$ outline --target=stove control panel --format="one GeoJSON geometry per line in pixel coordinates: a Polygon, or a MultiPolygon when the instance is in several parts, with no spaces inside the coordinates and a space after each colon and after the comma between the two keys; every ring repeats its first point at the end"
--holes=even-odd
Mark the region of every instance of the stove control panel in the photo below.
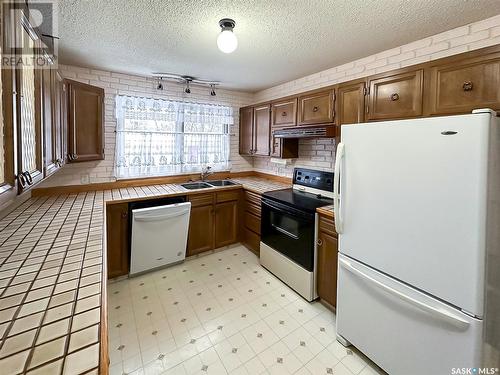
{"type": "Polygon", "coordinates": [[[293,176],[293,184],[313,188],[330,192],[333,191],[333,182],[334,174],[333,172],[329,172],[299,168],[295,168],[293,176]]]}

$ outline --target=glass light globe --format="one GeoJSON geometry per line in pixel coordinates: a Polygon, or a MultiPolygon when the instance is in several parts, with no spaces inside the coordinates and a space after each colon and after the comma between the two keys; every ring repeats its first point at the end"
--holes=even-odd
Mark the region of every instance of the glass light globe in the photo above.
{"type": "Polygon", "coordinates": [[[220,50],[225,53],[230,53],[234,51],[237,47],[238,43],[236,35],[230,30],[226,29],[225,28],[218,36],[217,41],[217,45],[220,50]]]}

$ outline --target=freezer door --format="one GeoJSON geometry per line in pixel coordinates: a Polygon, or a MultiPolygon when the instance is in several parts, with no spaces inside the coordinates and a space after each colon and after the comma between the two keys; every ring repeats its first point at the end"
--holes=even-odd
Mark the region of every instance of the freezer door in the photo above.
{"type": "Polygon", "coordinates": [[[340,162],[340,208],[336,215],[343,223],[339,239],[339,251],[349,256],[478,316],[483,316],[483,292],[485,247],[488,137],[491,118],[490,114],[472,114],[468,115],[407,120],[344,126],[342,130],[343,157],[340,162]]]}
{"type": "Polygon", "coordinates": [[[454,308],[340,254],[339,261],[339,274],[337,309],[337,333],[349,341],[389,374],[419,375],[424,374],[451,374],[453,368],[481,367],[480,347],[483,322],[467,315],[454,308]]]}
{"type": "Polygon", "coordinates": [[[132,210],[131,260],[130,269],[130,275],[134,275],[165,266],[170,264],[179,262],[185,259],[191,202],[183,203],[147,208],[132,210]]]}

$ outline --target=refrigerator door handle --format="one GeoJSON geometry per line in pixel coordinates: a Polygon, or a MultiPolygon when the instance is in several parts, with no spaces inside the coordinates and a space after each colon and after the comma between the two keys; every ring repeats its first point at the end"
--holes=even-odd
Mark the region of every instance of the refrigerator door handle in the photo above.
{"type": "Polygon", "coordinates": [[[339,264],[349,271],[367,280],[376,285],[385,291],[421,309],[446,320],[454,325],[464,329],[466,329],[470,324],[469,322],[447,311],[431,306],[401,292],[377,280],[358,269],[345,259],[339,259],[339,264]]]}
{"type": "Polygon", "coordinates": [[[342,233],[343,227],[343,220],[341,212],[340,191],[340,184],[342,172],[342,160],[344,156],[344,143],[340,142],[337,147],[334,170],[334,188],[333,192],[334,214],[334,222],[336,230],[338,234],[342,233]]]}

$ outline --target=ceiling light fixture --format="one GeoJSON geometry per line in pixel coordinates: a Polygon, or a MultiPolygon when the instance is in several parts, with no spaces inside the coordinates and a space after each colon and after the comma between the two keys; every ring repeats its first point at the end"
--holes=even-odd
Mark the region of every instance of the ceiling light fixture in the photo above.
{"type": "Polygon", "coordinates": [[[237,38],[233,31],[235,25],[235,21],[228,18],[224,18],[219,21],[219,24],[222,30],[221,31],[217,38],[217,45],[220,50],[225,53],[230,53],[234,51],[237,47],[238,43],[237,38]]]}
{"type": "Polygon", "coordinates": [[[190,82],[192,82],[192,77],[185,76],[182,78],[184,78],[186,83],[186,87],[184,91],[185,93],[189,94],[191,93],[190,86],[190,82]]]}
{"type": "Polygon", "coordinates": [[[157,88],[156,86],[157,90],[163,90],[162,77],[159,77],[158,79],[157,88]]]}
{"type": "Polygon", "coordinates": [[[212,96],[216,96],[215,87],[215,85],[214,84],[210,84],[210,89],[211,87],[210,94],[212,96]]]}
{"type": "Polygon", "coordinates": [[[210,96],[216,96],[215,87],[221,84],[219,81],[201,79],[193,76],[185,75],[181,75],[169,73],[157,73],[152,73],[155,80],[156,78],[156,86],[157,90],[161,90],[165,89],[163,85],[165,81],[172,81],[184,85],[184,92],[187,94],[191,93],[191,85],[210,87],[210,96]]]}

